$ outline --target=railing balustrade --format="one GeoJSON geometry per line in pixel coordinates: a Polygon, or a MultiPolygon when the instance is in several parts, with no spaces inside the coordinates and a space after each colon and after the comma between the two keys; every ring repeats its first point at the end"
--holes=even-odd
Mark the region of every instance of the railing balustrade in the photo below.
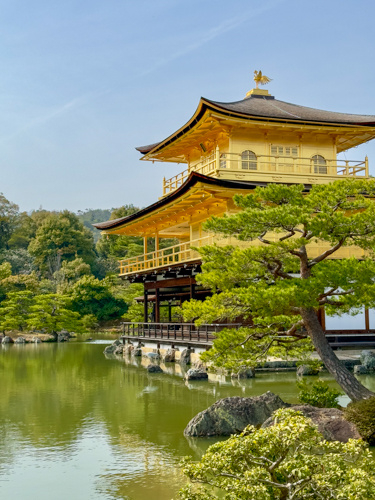
{"type": "Polygon", "coordinates": [[[122,322],[123,335],[129,337],[135,337],[148,339],[170,340],[192,342],[196,342],[206,344],[211,344],[215,338],[215,334],[226,328],[233,328],[237,329],[242,326],[240,323],[220,324],[205,324],[197,326],[193,323],[136,323],[122,322]]]}
{"type": "Polygon", "coordinates": [[[210,235],[205,237],[165,248],[119,261],[120,267],[120,275],[130,274],[135,272],[153,269],[178,263],[181,263],[193,260],[195,258],[199,259],[199,253],[192,248],[213,244],[213,236],[210,235]]]}
{"type": "Polygon", "coordinates": [[[322,166],[316,164],[312,158],[272,156],[266,155],[259,155],[249,166],[249,162],[243,161],[241,154],[233,153],[226,153],[216,150],[216,152],[206,157],[200,162],[192,166],[180,173],[168,179],[163,179],[163,196],[179,188],[186,180],[191,172],[194,171],[209,176],[216,176],[225,177],[225,172],[232,171],[240,172],[250,179],[253,173],[272,174],[287,174],[304,175],[324,177],[369,177],[367,157],[364,161],[336,160],[325,159],[325,167],[326,172],[322,172],[322,166]]]}

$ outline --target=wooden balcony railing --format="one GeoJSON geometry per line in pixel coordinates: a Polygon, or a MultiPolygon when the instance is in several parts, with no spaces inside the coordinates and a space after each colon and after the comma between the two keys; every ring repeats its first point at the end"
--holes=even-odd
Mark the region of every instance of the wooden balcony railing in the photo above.
{"type": "Polygon", "coordinates": [[[324,164],[314,162],[313,158],[271,156],[263,155],[258,156],[253,160],[243,160],[240,154],[220,152],[217,148],[214,153],[206,157],[199,163],[168,179],[163,179],[163,195],[172,192],[182,185],[188,177],[192,170],[204,175],[225,178],[231,172],[241,173],[245,180],[250,180],[256,174],[272,175],[282,176],[284,174],[288,175],[293,174],[297,176],[316,176],[322,179],[329,177],[330,179],[346,177],[354,177],[365,178],[369,176],[368,163],[367,157],[362,161],[338,160],[340,159],[332,160],[326,159],[324,164]]]}
{"type": "Polygon", "coordinates": [[[213,244],[213,236],[212,235],[165,248],[119,261],[120,267],[120,276],[130,274],[137,272],[190,261],[195,260],[199,258],[199,254],[196,250],[192,250],[192,246],[198,248],[202,246],[213,244]]]}
{"type": "Polygon", "coordinates": [[[161,341],[171,341],[207,344],[212,344],[216,334],[225,328],[233,328],[238,329],[241,325],[240,323],[220,324],[205,324],[198,326],[192,323],[122,323],[124,339],[132,338],[157,339],[161,341]]]}

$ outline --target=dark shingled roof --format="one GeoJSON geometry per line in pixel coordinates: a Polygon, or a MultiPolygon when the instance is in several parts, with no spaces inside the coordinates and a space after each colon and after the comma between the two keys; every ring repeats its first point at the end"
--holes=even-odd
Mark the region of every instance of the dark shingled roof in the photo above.
{"type": "MultiPolygon", "coordinates": [[[[237,116],[247,116],[259,119],[269,119],[286,122],[295,121],[306,123],[320,123],[344,125],[366,126],[375,127],[375,115],[362,115],[342,113],[327,111],[298,105],[282,101],[275,99],[271,96],[253,95],[240,101],[228,103],[219,102],[201,98],[200,104],[191,120],[178,132],[179,137],[184,129],[190,128],[193,121],[198,122],[206,109],[220,110],[228,115],[237,116]]],[[[172,134],[168,139],[151,145],[135,148],[143,154],[146,154],[165,142],[172,142],[175,134],[172,134]]]]}
{"type": "Polygon", "coordinates": [[[213,101],[206,101],[227,111],[254,116],[286,120],[299,120],[311,122],[322,122],[342,124],[368,125],[375,126],[375,116],[371,115],[362,115],[341,113],[322,110],[298,105],[282,101],[261,96],[253,96],[243,100],[230,103],[225,103],[213,101]]]}

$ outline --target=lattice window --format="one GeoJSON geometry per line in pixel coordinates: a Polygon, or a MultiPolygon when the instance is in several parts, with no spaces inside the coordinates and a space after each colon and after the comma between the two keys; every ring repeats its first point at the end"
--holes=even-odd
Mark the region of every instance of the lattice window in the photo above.
{"type": "Polygon", "coordinates": [[[271,145],[271,155],[274,156],[278,156],[297,157],[298,155],[298,148],[296,147],[271,145]]]}
{"type": "Polygon", "coordinates": [[[314,173],[317,174],[327,174],[327,165],[326,161],[324,157],[320,155],[313,155],[312,160],[314,168],[314,173]]]}
{"type": "Polygon", "coordinates": [[[257,170],[257,157],[254,152],[253,152],[249,150],[246,150],[242,152],[241,157],[241,168],[247,170],[257,170]]]}

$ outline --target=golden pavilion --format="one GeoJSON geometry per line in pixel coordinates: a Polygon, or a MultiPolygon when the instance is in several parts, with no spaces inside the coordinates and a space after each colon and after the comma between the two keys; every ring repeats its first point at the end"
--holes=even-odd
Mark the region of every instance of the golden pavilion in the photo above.
{"type": "MultiPolygon", "coordinates": [[[[327,183],[344,178],[369,178],[368,157],[355,161],[337,159],[338,154],[375,138],[375,116],[339,113],[310,108],[278,100],[266,90],[254,88],[241,100],[227,103],[201,98],[196,111],[188,122],[164,140],[153,144],[137,148],[144,161],[158,161],[185,164],[185,168],[181,173],[163,181],[158,201],[135,213],[134,215],[94,225],[106,234],[140,236],[144,238],[144,254],[120,261],[120,276],[131,282],[144,283],[144,322],[160,323],[162,305],[169,304],[167,321],[172,321],[171,304],[178,304],[193,297],[204,299],[210,292],[197,284],[195,277],[200,271],[201,260],[197,248],[214,242],[221,244],[245,244],[240,242],[221,239],[205,232],[202,225],[209,217],[235,211],[233,196],[238,193],[245,194],[257,187],[268,183],[303,184],[308,188],[317,183],[327,183]],[[175,245],[163,249],[161,243],[166,238],[176,238],[175,245]],[[148,251],[147,243],[154,239],[153,251],[148,251]]],[[[352,247],[342,249],[343,255],[357,251],[352,247]]]]}

